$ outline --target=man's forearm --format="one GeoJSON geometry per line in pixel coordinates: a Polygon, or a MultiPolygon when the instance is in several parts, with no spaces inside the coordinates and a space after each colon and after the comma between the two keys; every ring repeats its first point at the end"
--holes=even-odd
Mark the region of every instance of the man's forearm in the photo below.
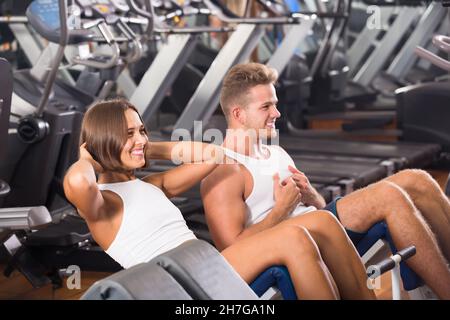
{"type": "Polygon", "coordinates": [[[269,229],[277,225],[284,220],[287,215],[284,209],[276,207],[275,206],[263,220],[244,229],[239,235],[236,239],[242,239],[258,233],[265,230],[269,229]]]}
{"type": "Polygon", "coordinates": [[[316,207],[318,209],[322,209],[326,206],[326,202],[320,193],[315,189],[312,190],[314,190],[313,193],[310,198],[305,201],[305,205],[308,205],[316,207]]]}

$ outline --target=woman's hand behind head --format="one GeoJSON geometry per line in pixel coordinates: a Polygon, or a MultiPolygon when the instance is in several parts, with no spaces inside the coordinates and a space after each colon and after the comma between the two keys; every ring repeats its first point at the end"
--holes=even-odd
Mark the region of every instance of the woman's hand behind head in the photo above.
{"type": "Polygon", "coordinates": [[[94,159],[87,149],[86,147],[86,143],[83,143],[80,147],[80,153],[79,157],[80,161],[82,159],[90,162],[92,165],[96,173],[102,173],[104,170],[102,166],[95,160],[94,159]]]}

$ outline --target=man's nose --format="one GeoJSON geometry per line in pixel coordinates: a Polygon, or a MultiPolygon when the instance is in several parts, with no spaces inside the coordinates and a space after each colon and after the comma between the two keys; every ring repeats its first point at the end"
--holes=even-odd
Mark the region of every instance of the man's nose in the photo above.
{"type": "Polygon", "coordinates": [[[277,108],[275,106],[272,110],[272,117],[274,118],[278,118],[282,115],[281,114],[277,108]]]}

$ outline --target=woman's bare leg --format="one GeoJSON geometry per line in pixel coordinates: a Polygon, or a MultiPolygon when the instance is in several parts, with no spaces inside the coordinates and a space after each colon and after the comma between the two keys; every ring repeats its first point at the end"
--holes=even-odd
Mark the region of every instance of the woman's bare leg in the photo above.
{"type": "Polygon", "coordinates": [[[307,230],[301,227],[293,226],[277,226],[252,236],[239,241],[222,251],[223,256],[234,268],[248,284],[267,268],[274,265],[285,265],[288,269],[299,299],[337,299],[339,296],[336,291],[334,281],[330,273],[322,259],[318,249],[307,230]]]}
{"type": "Polygon", "coordinates": [[[324,260],[337,284],[340,294],[343,299],[375,299],[375,295],[373,291],[368,288],[366,271],[358,253],[350,240],[341,224],[330,212],[321,210],[312,212],[285,220],[279,225],[300,225],[306,228],[310,233],[317,244],[324,260]]]}

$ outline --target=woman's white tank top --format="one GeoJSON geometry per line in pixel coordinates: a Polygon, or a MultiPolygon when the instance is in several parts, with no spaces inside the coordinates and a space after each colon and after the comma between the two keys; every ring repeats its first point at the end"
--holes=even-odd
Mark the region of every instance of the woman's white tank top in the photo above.
{"type": "MultiPolygon", "coordinates": [[[[229,149],[224,148],[226,155],[242,164],[250,173],[253,179],[253,188],[250,194],[245,201],[247,208],[247,216],[246,227],[257,223],[264,219],[274,206],[275,204],[273,189],[273,174],[279,173],[281,181],[291,175],[288,170],[289,165],[295,167],[294,160],[283,150],[277,146],[271,146],[263,145],[262,148],[266,148],[271,154],[267,159],[258,159],[246,156],[235,152],[229,149]]],[[[290,217],[300,215],[317,209],[313,206],[305,206],[302,202],[290,213],[290,217]]]]}
{"type": "Polygon", "coordinates": [[[129,181],[116,183],[98,185],[100,190],[108,190],[114,192],[122,199],[123,205],[123,218],[117,234],[112,243],[105,252],[125,268],[129,268],[137,264],[149,261],[156,256],[172,249],[178,246],[187,240],[196,239],[192,231],[188,228],[184,219],[180,211],[166,196],[159,188],[149,183],[144,182],[139,179],[129,181]]]}

